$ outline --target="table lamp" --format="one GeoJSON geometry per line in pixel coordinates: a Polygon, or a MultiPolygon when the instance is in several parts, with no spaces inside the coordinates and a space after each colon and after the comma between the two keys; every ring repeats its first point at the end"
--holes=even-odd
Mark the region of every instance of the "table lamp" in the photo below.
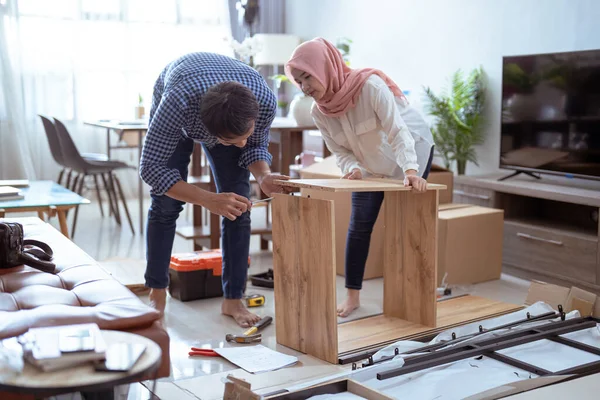
{"type": "Polygon", "coordinates": [[[300,39],[298,36],[287,34],[255,34],[254,37],[261,45],[261,49],[254,57],[254,61],[255,65],[271,65],[275,66],[284,65],[289,59],[293,51],[300,43],[300,39]]]}

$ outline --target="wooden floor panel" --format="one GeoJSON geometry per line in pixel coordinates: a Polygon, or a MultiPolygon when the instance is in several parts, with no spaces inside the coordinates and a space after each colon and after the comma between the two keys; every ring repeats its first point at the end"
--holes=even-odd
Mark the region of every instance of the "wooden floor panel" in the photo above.
{"type": "Polygon", "coordinates": [[[437,303],[437,328],[431,328],[399,319],[386,317],[381,315],[345,323],[338,325],[338,350],[340,354],[349,352],[384,343],[400,340],[410,340],[420,336],[424,336],[460,325],[500,315],[519,310],[522,306],[492,300],[475,296],[465,296],[437,303]]]}

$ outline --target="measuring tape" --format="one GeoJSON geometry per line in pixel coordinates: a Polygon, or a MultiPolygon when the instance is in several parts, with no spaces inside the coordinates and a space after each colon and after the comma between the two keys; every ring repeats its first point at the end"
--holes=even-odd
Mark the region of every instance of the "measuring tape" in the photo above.
{"type": "Polygon", "coordinates": [[[262,295],[258,294],[254,294],[245,297],[246,302],[248,307],[256,307],[261,306],[265,304],[265,297],[262,295]]]}

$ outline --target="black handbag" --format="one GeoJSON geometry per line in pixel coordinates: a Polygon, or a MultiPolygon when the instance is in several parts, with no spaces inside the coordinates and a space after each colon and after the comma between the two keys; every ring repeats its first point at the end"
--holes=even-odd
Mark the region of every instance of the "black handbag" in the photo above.
{"type": "Polygon", "coordinates": [[[23,225],[13,222],[0,222],[0,268],[12,268],[21,265],[27,265],[47,273],[54,273],[56,268],[55,264],[51,262],[53,255],[53,251],[47,244],[37,240],[30,239],[24,240],[23,225]]]}

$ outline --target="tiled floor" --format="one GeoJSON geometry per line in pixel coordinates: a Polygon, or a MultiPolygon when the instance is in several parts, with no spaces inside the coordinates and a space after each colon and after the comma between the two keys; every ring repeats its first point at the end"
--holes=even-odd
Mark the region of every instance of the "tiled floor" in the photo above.
{"type": "MultiPolygon", "coordinates": [[[[220,399],[223,392],[223,379],[228,373],[235,372],[236,376],[247,377],[257,389],[271,387],[317,376],[334,373],[342,370],[341,366],[333,366],[295,352],[276,344],[274,324],[263,330],[263,345],[282,352],[299,356],[301,363],[296,367],[277,371],[268,376],[248,374],[221,358],[189,357],[187,353],[190,347],[220,347],[228,345],[225,340],[225,333],[241,333],[241,329],[229,318],[220,314],[220,299],[210,299],[188,302],[182,302],[169,297],[166,310],[165,323],[171,338],[171,351],[172,373],[170,377],[159,381],[157,394],[158,398],[183,400],[188,399],[220,399]],[[307,366],[319,367],[314,370],[307,366]]],[[[132,235],[127,225],[120,227],[109,217],[101,217],[97,205],[93,203],[79,213],[79,219],[74,242],[99,261],[119,257],[141,260],[145,258],[145,238],[141,235],[132,235]]],[[[528,282],[512,277],[503,275],[501,280],[464,287],[454,288],[453,294],[468,293],[519,304],[523,303],[527,292],[528,282]]],[[[362,306],[352,317],[357,318],[380,313],[382,301],[382,283],[380,279],[365,281],[362,297],[362,306]]],[[[250,273],[262,272],[272,266],[271,252],[260,252],[257,236],[252,239],[251,252],[252,261],[250,273]]],[[[248,284],[248,293],[263,293],[266,297],[266,305],[255,309],[257,314],[274,316],[273,291],[248,284]]],[[[135,385],[122,398],[146,400],[152,396],[142,385],[135,385]]],[[[192,243],[176,236],[173,252],[192,251],[192,243]]],[[[130,201],[129,207],[136,229],[139,223],[136,201],[130,201]]],[[[178,225],[191,224],[191,209],[182,211],[178,225]]],[[[338,277],[338,298],[344,298],[344,277],[338,277]]],[[[50,221],[55,227],[58,221],[50,221]]],[[[140,297],[147,302],[147,296],[140,297]]]]}

